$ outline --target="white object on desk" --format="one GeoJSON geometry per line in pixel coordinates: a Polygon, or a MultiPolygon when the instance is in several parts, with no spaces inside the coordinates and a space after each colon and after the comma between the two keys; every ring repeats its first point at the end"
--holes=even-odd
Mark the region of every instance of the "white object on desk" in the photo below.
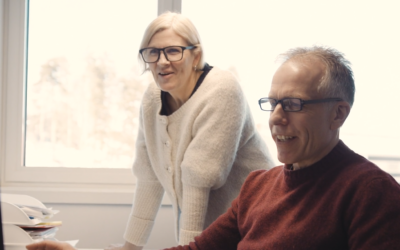
{"type": "Polygon", "coordinates": [[[37,240],[33,240],[29,234],[24,230],[16,225],[35,225],[42,222],[42,220],[37,218],[32,219],[19,207],[14,204],[23,205],[44,208],[46,208],[46,206],[38,200],[32,197],[26,195],[6,194],[2,193],[1,196],[1,203],[3,234],[5,250],[26,250],[25,246],[32,243],[37,242],[37,240]]]}

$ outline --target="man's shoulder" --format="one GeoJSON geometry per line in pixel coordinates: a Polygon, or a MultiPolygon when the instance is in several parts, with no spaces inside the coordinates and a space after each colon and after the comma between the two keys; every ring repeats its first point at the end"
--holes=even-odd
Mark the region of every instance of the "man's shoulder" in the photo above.
{"type": "Polygon", "coordinates": [[[347,165],[346,163],[342,171],[344,171],[346,175],[354,177],[356,179],[362,180],[366,182],[368,182],[377,179],[393,179],[393,177],[389,174],[384,171],[375,164],[367,159],[359,155],[355,154],[354,158],[349,161],[347,165]]]}
{"type": "Polygon", "coordinates": [[[278,166],[268,170],[263,169],[261,170],[255,170],[250,173],[243,184],[240,192],[239,199],[243,201],[244,200],[246,201],[254,199],[260,195],[266,194],[270,191],[273,186],[282,181],[283,181],[284,177],[283,170],[283,166],[278,166]]]}
{"type": "Polygon", "coordinates": [[[385,183],[397,189],[400,188],[400,186],[394,178],[389,174],[381,169],[375,164],[367,159],[355,153],[353,156],[343,161],[338,165],[334,167],[327,173],[331,182],[326,179],[327,183],[332,183],[332,185],[342,190],[346,190],[350,192],[357,192],[357,190],[363,190],[367,188],[375,183],[385,183]]]}
{"type": "Polygon", "coordinates": [[[250,173],[246,179],[246,182],[252,183],[265,182],[266,180],[273,179],[277,178],[279,175],[283,175],[283,166],[281,165],[282,166],[277,166],[270,169],[263,169],[255,170],[250,173]]]}

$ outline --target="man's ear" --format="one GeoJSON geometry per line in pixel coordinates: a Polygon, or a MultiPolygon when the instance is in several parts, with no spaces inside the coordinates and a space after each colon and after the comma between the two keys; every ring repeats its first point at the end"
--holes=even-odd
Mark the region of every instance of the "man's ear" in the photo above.
{"type": "Polygon", "coordinates": [[[343,125],[349,114],[351,109],[349,103],[344,101],[340,101],[335,104],[332,109],[332,116],[330,128],[332,130],[336,130],[340,128],[343,125]]]}

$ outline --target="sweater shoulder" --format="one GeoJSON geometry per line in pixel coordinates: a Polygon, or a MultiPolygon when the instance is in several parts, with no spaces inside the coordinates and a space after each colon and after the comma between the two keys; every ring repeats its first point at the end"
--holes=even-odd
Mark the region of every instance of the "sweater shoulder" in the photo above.
{"type": "Polygon", "coordinates": [[[203,84],[202,82],[202,86],[204,85],[206,89],[219,92],[233,92],[231,93],[237,92],[241,93],[241,88],[238,79],[229,71],[221,69],[217,67],[214,67],[208,74],[204,80],[203,84]]]}
{"type": "Polygon", "coordinates": [[[355,153],[349,160],[348,166],[344,168],[344,175],[349,176],[353,176],[357,182],[363,182],[366,184],[378,179],[386,180],[390,180],[390,181],[394,180],[392,176],[380,168],[375,164],[367,159],[355,153]]]}
{"type": "MultiPolygon", "coordinates": [[[[202,83],[195,93],[190,98],[180,109],[173,114],[174,117],[181,117],[184,115],[189,115],[189,117],[196,117],[196,120],[201,121],[209,121],[210,114],[214,114],[215,118],[222,115],[227,116],[226,114],[243,116],[248,114],[247,102],[240,85],[237,79],[231,72],[214,67],[207,75],[202,83]],[[198,119],[201,117],[200,113],[205,114],[204,119],[198,119]]],[[[233,122],[232,117],[229,122],[233,122]]],[[[237,122],[242,122],[240,118],[237,122]]]]}
{"type": "Polygon", "coordinates": [[[253,171],[249,174],[241,188],[238,198],[241,204],[246,204],[260,198],[270,192],[271,188],[277,183],[281,182],[283,179],[283,166],[279,166],[268,170],[262,169],[264,170],[257,170],[253,171]]]}
{"type": "Polygon", "coordinates": [[[143,95],[142,100],[142,105],[145,110],[151,107],[159,107],[157,106],[161,105],[161,90],[159,89],[154,81],[153,81],[149,83],[149,84],[143,95]]]}
{"type": "Polygon", "coordinates": [[[277,178],[277,176],[283,173],[283,166],[277,166],[270,169],[261,169],[250,172],[248,176],[245,181],[245,185],[254,186],[252,185],[258,186],[267,181],[273,179],[277,178]]]}

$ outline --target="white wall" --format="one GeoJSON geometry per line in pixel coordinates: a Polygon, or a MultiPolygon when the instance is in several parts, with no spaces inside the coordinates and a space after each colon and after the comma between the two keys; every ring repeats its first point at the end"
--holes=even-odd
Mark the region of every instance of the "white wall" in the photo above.
{"type": "MultiPolygon", "coordinates": [[[[46,203],[46,207],[51,207],[56,210],[60,210],[60,213],[55,215],[51,220],[61,220],[63,223],[56,235],[58,240],[74,240],[79,239],[77,246],[79,248],[91,248],[102,249],[112,243],[123,243],[123,235],[127,219],[130,212],[130,205],[106,205],[64,204],[46,203]]],[[[145,248],[148,249],[156,249],[165,248],[177,245],[175,238],[172,208],[170,205],[162,205],[157,216],[155,225],[148,243],[145,248]]]]}

